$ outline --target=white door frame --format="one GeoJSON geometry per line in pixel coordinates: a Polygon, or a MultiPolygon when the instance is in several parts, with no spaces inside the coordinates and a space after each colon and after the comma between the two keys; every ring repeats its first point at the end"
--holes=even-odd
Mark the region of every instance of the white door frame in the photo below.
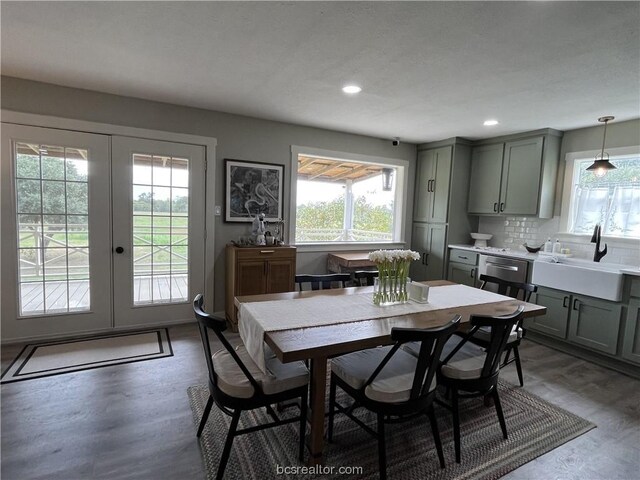
{"type": "MultiPolygon", "coordinates": [[[[214,207],[215,191],[215,167],[217,139],[212,137],[124,126],[51,116],[18,112],[2,109],[0,113],[0,121],[7,123],[99,134],[125,136],[199,145],[205,148],[206,179],[205,190],[205,229],[206,233],[205,252],[205,304],[212,309],[214,300],[214,268],[215,252],[214,237],[215,215],[214,207]]],[[[16,341],[16,339],[3,339],[1,343],[8,343],[16,341]]],[[[26,338],[20,340],[32,340],[26,338]]]]}

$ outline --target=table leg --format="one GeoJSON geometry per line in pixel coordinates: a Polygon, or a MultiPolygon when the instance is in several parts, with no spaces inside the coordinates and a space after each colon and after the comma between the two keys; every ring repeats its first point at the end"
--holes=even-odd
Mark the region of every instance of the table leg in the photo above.
{"type": "Polygon", "coordinates": [[[325,405],[327,381],[327,357],[320,357],[311,360],[310,409],[311,407],[310,421],[309,466],[318,465],[323,463],[324,434],[325,409],[325,405]]]}

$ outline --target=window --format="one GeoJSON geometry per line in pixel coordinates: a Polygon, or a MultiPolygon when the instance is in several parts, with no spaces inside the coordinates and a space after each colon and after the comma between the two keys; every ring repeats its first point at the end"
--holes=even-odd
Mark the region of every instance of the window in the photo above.
{"type": "Polygon", "coordinates": [[[364,161],[360,158],[355,159],[345,153],[345,158],[325,157],[304,152],[294,155],[298,174],[293,180],[295,184],[295,225],[292,231],[296,244],[341,243],[388,243],[400,241],[402,224],[401,217],[404,187],[404,165],[364,161]]]}
{"type": "Polygon", "coordinates": [[[591,234],[598,223],[602,226],[603,235],[627,238],[640,238],[640,154],[611,156],[610,161],[617,167],[600,178],[590,171],[585,170],[593,163],[593,158],[579,158],[574,160],[572,180],[570,186],[571,191],[568,221],[568,232],[575,234],[591,234]]]}

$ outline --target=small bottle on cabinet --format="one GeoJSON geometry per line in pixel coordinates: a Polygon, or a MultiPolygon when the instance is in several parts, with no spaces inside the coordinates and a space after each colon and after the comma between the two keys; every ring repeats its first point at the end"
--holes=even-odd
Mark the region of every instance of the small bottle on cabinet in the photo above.
{"type": "Polygon", "coordinates": [[[546,242],[545,241],[544,248],[544,252],[548,253],[552,253],[553,249],[553,246],[550,238],[550,236],[546,242]]]}
{"type": "Polygon", "coordinates": [[[553,245],[553,253],[556,254],[560,254],[562,249],[562,246],[558,239],[557,238],[553,245]]]}

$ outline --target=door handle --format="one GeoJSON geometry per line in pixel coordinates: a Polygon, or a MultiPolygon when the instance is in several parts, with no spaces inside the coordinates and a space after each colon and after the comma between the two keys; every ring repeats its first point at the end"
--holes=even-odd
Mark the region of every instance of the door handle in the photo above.
{"type": "Polygon", "coordinates": [[[120,254],[122,254],[124,252],[124,248],[120,246],[119,246],[115,248],[115,253],[120,254]]]}
{"type": "Polygon", "coordinates": [[[272,250],[261,250],[260,253],[263,254],[268,254],[273,253],[276,251],[272,250]]]}
{"type": "Polygon", "coordinates": [[[500,212],[503,212],[505,207],[505,203],[503,201],[500,205],[500,212]]]}
{"type": "Polygon", "coordinates": [[[486,262],[486,265],[490,265],[494,268],[511,271],[517,271],[519,270],[518,267],[514,266],[505,266],[498,264],[490,262],[486,262]]]}
{"type": "Polygon", "coordinates": [[[577,304],[578,306],[579,301],[576,297],[573,302],[573,310],[577,310],[576,311],[578,310],[577,304]]]}
{"type": "Polygon", "coordinates": [[[494,204],[493,210],[494,212],[498,212],[498,204],[496,201],[494,204]]]}
{"type": "Polygon", "coordinates": [[[567,308],[568,304],[567,306],[567,302],[569,299],[568,295],[567,297],[566,295],[563,299],[563,303],[562,307],[565,308],[567,308]]]}

